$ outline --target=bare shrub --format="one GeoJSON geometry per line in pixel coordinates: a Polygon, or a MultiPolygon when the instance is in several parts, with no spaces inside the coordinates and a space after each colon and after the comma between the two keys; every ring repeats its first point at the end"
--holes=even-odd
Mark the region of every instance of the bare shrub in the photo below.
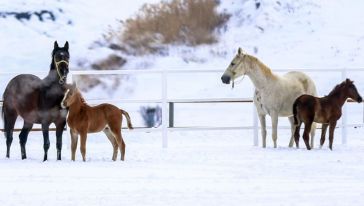
{"type": "Polygon", "coordinates": [[[116,70],[121,68],[126,62],[127,61],[123,58],[114,54],[107,56],[106,58],[92,64],[91,67],[96,70],[116,70]]]}
{"type": "Polygon", "coordinates": [[[219,2],[215,0],[173,0],[168,2],[162,2],[158,4],[145,4],[134,18],[131,18],[122,23],[121,28],[110,32],[106,37],[113,46],[129,54],[145,54],[159,52],[168,44],[184,44],[190,46],[194,46],[202,44],[210,44],[216,42],[215,30],[221,27],[226,23],[230,16],[225,13],[217,13],[216,8],[219,2]]]}
{"type": "MultiPolygon", "coordinates": [[[[127,75],[124,75],[121,77],[117,75],[81,75],[76,78],[77,82],[78,82],[78,86],[81,90],[86,92],[95,87],[103,84],[103,82],[100,78],[107,77],[108,77],[109,85],[111,81],[112,83],[112,88],[115,89],[121,84],[121,79],[128,79],[127,75]]],[[[126,63],[126,59],[117,55],[113,54],[112,54],[103,59],[91,64],[91,68],[95,70],[114,70],[121,69],[122,66],[126,63]]]]}

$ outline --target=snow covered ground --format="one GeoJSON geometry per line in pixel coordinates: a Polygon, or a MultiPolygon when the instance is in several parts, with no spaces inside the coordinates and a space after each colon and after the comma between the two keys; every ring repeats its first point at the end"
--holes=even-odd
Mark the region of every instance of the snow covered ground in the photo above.
{"type": "Polygon", "coordinates": [[[331,205],[362,205],[364,192],[364,140],[362,136],[363,128],[350,130],[349,145],[340,145],[340,135],[336,136],[333,152],[329,150],[326,143],[325,148],[308,151],[304,149],[288,149],[287,130],[281,130],[277,149],[272,148],[272,140],[268,139],[268,149],[252,146],[251,131],[191,132],[174,133],[170,139],[169,149],[162,149],[160,135],[156,133],[143,134],[135,132],[125,132],[124,136],[127,146],[126,161],[111,162],[111,145],[103,135],[91,135],[87,147],[87,162],[81,162],[79,150],[75,162],[71,162],[69,146],[64,145],[62,161],[56,161],[54,137],[51,139],[50,160],[44,164],[41,160],[43,155],[41,137],[40,133],[31,135],[27,146],[29,159],[20,161],[20,149],[16,139],[12,148],[11,159],[5,159],[5,140],[1,138],[0,157],[0,205],[174,205],[331,205]]]}
{"type": "MultiPolygon", "coordinates": [[[[78,151],[75,163],[70,161],[69,137],[65,133],[62,161],[55,161],[55,135],[51,132],[51,145],[48,162],[43,162],[42,135],[38,132],[31,132],[27,146],[28,160],[21,160],[17,134],[15,133],[10,159],[5,158],[5,139],[0,137],[0,205],[181,205],[360,205],[364,205],[364,128],[350,128],[348,130],[348,145],[341,145],[341,130],[337,128],[333,151],[327,150],[327,141],[324,148],[311,150],[288,148],[289,130],[279,130],[278,149],[272,149],[272,141],[268,134],[267,149],[252,146],[252,130],[232,131],[217,131],[169,132],[169,148],[163,149],[160,132],[144,133],[133,131],[123,133],[127,147],[125,162],[111,162],[111,145],[103,134],[90,135],[87,147],[87,162],[82,162],[78,151]]],[[[142,68],[155,69],[221,69],[221,73],[169,75],[168,98],[181,98],[252,97],[252,84],[247,78],[233,90],[219,81],[220,76],[234,55],[238,46],[255,55],[273,69],[306,68],[359,68],[364,66],[364,36],[362,12],[364,1],[326,0],[321,1],[303,0],[258,1],[262,4],[257,10],[253,0],[222,1],[221,9],[233,14],[218,44],[193,48],[181,46],[171,47],[167,56],[129,57],[126,69],[142,68]]],[[[72,68],[77,67],[80,62],[102,58],[112,52],[95,44],[110,27],[116,26],[116,19],[127,19],[145,2],[158,2],[158,0],[138,0],[128,1],[112,0],[46,1],[2,0],[0,8],[9,11],[36,11],[47,9],[53,11],[58,19],[56,23],[48,21],[42,23],[34,19],[29,22],[20,22],[11,18],[0,18],[0,61],[0,72],[13,72],[30,73],[48,71],[52,44],[57,39],[62,45],[66,40],[70,41],[71,59],[72,68]]],[[[176,105],[176,125],[181,126],[246,126],[252,124],[252,106],[210,104],[206,105],[188,105],[176,105]]],[[[84,95],[88,98],[160,98],[160,77],[156,75],[144,75],[132,78],[133,91],[129,93],[117,92],[113,93],[100,87],[84,95]]],[[[310,72],[310,76],[315,80],[320,95],[327,94],[342,78],[340,73],[310,72]]],[[[348,123],[363,123],[363,104],[349,104],[348,123]]],[[[131,113],[136,125],[141,127],[142,121],[135,105],[119,104],[131,113]]],[[[355,81],[360,91],[364,91],[363,71],[347,73],[355,81]]],[[[11,76],[0,75],[0,92],[11,76]]],[[[279,125],[288,125],[287,119],[280,119],[279,125]]]]}

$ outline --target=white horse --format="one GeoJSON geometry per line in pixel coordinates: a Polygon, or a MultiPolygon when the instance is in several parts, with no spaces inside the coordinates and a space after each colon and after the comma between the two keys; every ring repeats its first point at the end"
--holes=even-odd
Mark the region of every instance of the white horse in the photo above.
{"type": "MultiPolygon", "coordinates": [[[[310,77],[303,73],[295,71],[289,72],[282,76],[279,76],[275,74],[265,65],[255,57],[245,53],[239,47],[238,53],[224,73],[221,79],[223,83],[228,84],[232,82],[233,85],[235,79],[246,74],[251,80],[255,86],[254,101],[260,121],[263,147],[266,147],[266,119],[265,117],[267,114],[271,116],[272,124],[272,137],[275,149],[277,146],[277,133],[278,117],[288,117],[291,125],[291,137],[289,147],[293,147],[293,137],[295,129],[293,114],[293,104],[297,97],[303,94],[309,94],[317,97],[316,86],[310,77]]],[[[312,125],[311,134],[311,147],[313,147],[316,125],[312,125]]]]}

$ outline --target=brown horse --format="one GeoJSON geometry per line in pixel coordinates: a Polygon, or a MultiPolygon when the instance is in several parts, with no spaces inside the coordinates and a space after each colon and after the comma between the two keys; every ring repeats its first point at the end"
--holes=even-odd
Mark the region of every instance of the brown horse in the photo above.
{"type": "Polygon", "coordinates": [[[361,97],[352,81],[349,79],[347,79],[335,87],[327,96],[320,98],[309,95],[303,95],[297,98],[293,104],[293,108],[294,122],[296,126],[295,134],[294,134],[296,146],[298,149],[299,145],[299,135],[300,127],[303,121],[305,123],[305,127],[303,135],[303,138],[307,148],[309,151],[311,149],[308,143],[309,137],[309,132],[311,128],[312,122],[322,123],[322,132],[320,142],[321,148],[325,141],[325,136],[327,128],[330,124],[329,135],[329,147],[332,151],[332,147],[334,136],[334,131],[338,120],[342,114],[342,107],[348,98],[350,98],[358,102],[358,103],[362,102],[362,97],[361,97]]]}
{"type": "Polygon", "coordinates": [[[71,139],[72,160],[75,161],[75,153],[77,146],[78,136],[79,134],[81,143],[80,148],[83,160],[85,162],[87,133],[91,133],[103,131],[110,141],[113,147],[113,153],[112,160],[116,160],[119,147],[121,154],[121,160],[124,160],[125,156],[125,144],[121,134],[122,116],[123,114],[127,120],[127,125],[129,129],[134,129],[131,123],[129,114],[125,111],[113,105],[105,103],[92,107],[86,104],[80,92],[75,85],[69,86],[60,105],[65,108],[68,107],[69,111],[67,122],[69,127],[70,127],[71,139]]]}

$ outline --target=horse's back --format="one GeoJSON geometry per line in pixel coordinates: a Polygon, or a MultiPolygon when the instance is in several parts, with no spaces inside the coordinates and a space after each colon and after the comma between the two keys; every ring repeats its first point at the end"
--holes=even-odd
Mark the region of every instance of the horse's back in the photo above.
{"type": "Polygon", "coordinates": [[[289,81],[293,83],[296,81],[302,86],[303,90],[303,94],[307,94],[315,96],[317,96],[317,92],[315,84],[313,80],[306,74],[302,72],[298,71],[292,71],[287,73],[283,76],[283,77],[287,79],[289,81]]]}
{"type": "Polygon", "coordinates": [[[9,111],[14,110],[21,113],[30,110],[29,108],[37,106],[35,102],[31,100],[38,100],[38,94],[39,88],[41,84],[41,79],[35,75],[27,74],[20,74],[11,79],[6,88],[3,95],[3,109],[9,111]]]}
{"type": "Polygon", "coordinates": [[[20,74],[11,79],[8,84],[5,90],[4,94],[10,93],[26,92],[30,92],[30,89],[39,87],[41,82],[41,79],[38,77],[34,75],[30,74],[20,74]]]}

